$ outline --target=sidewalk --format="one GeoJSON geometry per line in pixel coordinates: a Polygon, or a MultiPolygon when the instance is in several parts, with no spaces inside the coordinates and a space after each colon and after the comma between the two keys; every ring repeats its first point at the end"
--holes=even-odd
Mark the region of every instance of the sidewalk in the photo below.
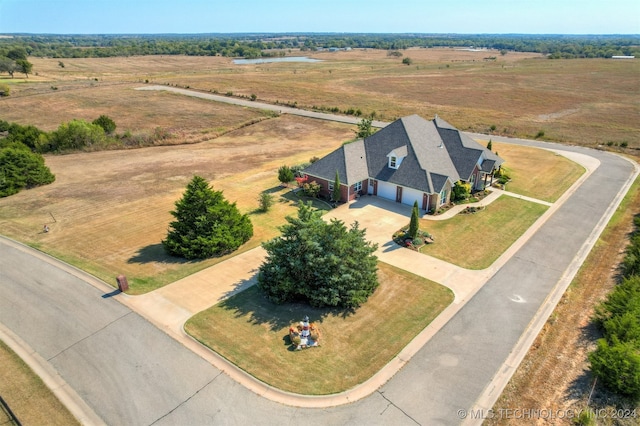
{"type": "Polygon", "coordinates": [[[410,218],[412,207],[373,197],[364,197],[329,212],[325,215],[326,219],[336,218],[350,224],[357,220],[363,228],[367,228],[367,238],[378,244],[377,256],[382,261],[444,285],[455,293],[455,301],[448,307],[379,372],[363,384],[343,393],[325,396],[307,396],[288,393],[271,387],[259,381],[188,336],[183,329],[185,322],[195,314],[254,284],[257,271],[267,253],[260,247],[251,250],[152,292],[137,296],[122,294],[116,296],[125,304],[224,372],[239,383],[258,394],[276,402],[299,407],[326,407],[350,403],[369,395],[379,388],[398,372],[427,341],[440,330],[513,255],[581,184],[600,163],[591,157],[558,151],[584,166],[587,171],[557,202],[553,204],[497,189],[491,189],[492,193],[477,203],[454,206],[442,215],[426,217],[431,220],[447,220],[468,206],[486,206],[501,196],[511,196],[551,206],[491,267],[483,270],[468,270],[396,245],[387,230],[406,226],[410,218]]]}

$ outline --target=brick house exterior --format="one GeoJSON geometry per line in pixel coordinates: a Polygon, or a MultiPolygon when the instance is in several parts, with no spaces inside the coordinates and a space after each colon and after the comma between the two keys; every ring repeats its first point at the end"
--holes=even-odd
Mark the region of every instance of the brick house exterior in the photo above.
{"type": "Polygon", "coordinates": [[[417,201],[421,210],[432,211],[449,202],[454,184],[459,181],[471,184],[472,190],[483,190],[495,170],[503,163],[502,159],[437,116],[429,122],[416,114],[396,120],[370,136],[344,145],[302,170],[310,181],[315,181],[322,186],[321,195],[331,197],[336,171],[341,184],[341,202],[350,201],[361,195],[368,194],[410,205],[417,201]]]}

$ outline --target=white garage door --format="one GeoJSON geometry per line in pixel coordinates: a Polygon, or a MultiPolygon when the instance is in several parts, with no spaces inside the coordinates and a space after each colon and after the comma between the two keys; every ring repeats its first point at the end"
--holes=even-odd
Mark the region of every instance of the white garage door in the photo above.
{"type": "Polygon", "coordinates": [[[418,203],[418,208],[422,209],[423,196],[423,192],[410,188],[404,187],[402,195],[402,203],[412,206],[416,200],[418,203]]]}
{"type": "Polygon", "coordinates": [[[377,196],[394,201],[396,200],[396,192],[397,186],[386,182],[378,181],[377,196]]]}

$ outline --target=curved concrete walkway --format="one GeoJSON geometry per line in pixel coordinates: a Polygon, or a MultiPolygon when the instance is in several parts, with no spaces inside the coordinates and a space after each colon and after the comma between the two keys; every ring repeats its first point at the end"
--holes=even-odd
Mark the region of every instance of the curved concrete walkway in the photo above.
{"type": "MultiPolygon", "coordinates": [[[[54,314],[47,318],[36,308],[30,308],[30,316],[39,315],[41,321],[22,321],[23,310],[16,307],[28,299],[43,303],[32,295],[36,292],[20,285],[21,277],[10,277],[13,291],[25,292],[18,300],[0,286],[0,323],[12,325],[39,347],[32,353],[52,353],[43,361],[55,366],[55,374],[74,385],[85,402],[109,423],[138,424],[201,424],[213,422],[279,424],[312,420],[324,424],[368,423],[373,424],[460,424],[460,409],[490,408],[599,236],[638,173],[637,165],[615,156],[583,148],[483,135],[470,135],[475,138],[491,139],[556,150],[583,163],[589,172],[544,214],[532,227],[489,268],[483,271],[466,271],[420,255],[421,262],[408,260],[408,251],[386,244],[380,245],[381,260],[421,269],[420,274],[454,289],[456,301],[377,375],[357,388],[341,394],[324,397],[307,397],[278,391],[260,383],[185,335],[181,325],[192,315],[253,282],[255,271],[264,255],[259,248],[234,258],[237,264],[223,264],[144,296],[115,295],[109,302],[95,303],[84,283],[89,282],[99,289],[110,288],[77,270],[78,281],[61,276],[54,280],[58,292],[74,300],[60,299],[54,290],[46,302],[54,314]],[[117,301],[139,313],[175,339],[165,339],[117,301]],[[120,359],[111,359],[102,352],[120,349],[120,359]],[[41,333],[42,325],[62,341],[41,333]],[[65,304],[67,317],[59,315],[59,304],[65,304]],[[599,170],[599,159],[606,163],[606,173],[599,170]],[[293,407],[332,407],[319,409],[293,407]]],[[[145,86],[143,90],[166,90],[254,108],[273,109],[292,114],[356,124],[360,119],[290,109],[162,86],[145,86]]],[[[56,274],[61,263],[53,260],[38,266],[50,274],[56,274]]],[[[351,204],[333,212],[354,214],[351,204]]],[[[40,277],[34,276],[30,283],[41,291],[40,277]]],[[[11,273],[20,269],[23,261],[14,261],[11,273]]],[[[406,224],[409,214],[399,214],[406,224]]],[[[387,123],[374,122],[377,128],[387,123]]],[[[4,282],[6,271],[0,270],[4,282]]]]}
{"type": "Polygon", "coordinates": [[[449,287],[455,294],[455,301],[447,308],[386,366],[370,380],[346,392],[329,396],[311,397],[283,392],[262,383],[193,340],[184,331],[183,326],[189,318],[255,283],[257,270],[267,255],[262,248],[256,248],[149,293],[137,296],[119,295],[118,299],[170,335],[211,362],[238,382],[260,395],[281,403],[304,407],[326,407],[349,403],[370,395],[397,373],[433,335],[437,333],[536,231],[555,211],[590,175],[599,165],[599,161],[586,155],[556,150],[559,154],[565,155],[585,167],[586,172],[555,204],[494,188],[489,195],[476,203],[455,206],[440,215],[423,217],[430,220],[447,220],[469,206],[486,206],[501,196],[511,196],[550,206],[549,210],[490,267],[483,270],[468,270],[426,255],[399,247],[390,238],[389,229],[399,229],[407,224],[411,214],[411,207],[375,197],[363,197],[347,205],[341,206],[327,213],[325,219],[336,218],[349,224],[357,220],[363,229],[367,229],[367,239],[378,244],[377,256],[382,261],[449,287]]]}
{"type": "MultiPolygon", "coordinates": [[[[39,355],[64,382],[60,386],[74,389],[84,402],[108,424],[283,424],[311,420],[317,424],[458,424],[463,420],[458,413],[476,407],[491,407],[535,336],[582,263],[638,173],[637,165],[610,154],[567,146],[567,151],[577,151],[603,161],[571,196],[549,208],[557,210],[512,255],[469,300],[451,306],[459,311],[407,361],[399,356],[391,362],[405,366],[389,380],[380,375],[355,390],[371,394],[354,402],[361,397],[357,392],[325,398],[280,394],[256,382],[252,392],[220,372],[234,369],[229,364],[218,369],[212,353],[185,336],[179,337],[180,345],[118,302],[129,303],[133,297],[122,295],[113,297],[112,288],[82,272],[42,255],[34,256],[32,249],[12,250],[0,241],[0,322],[30,346],[25,352],[39,355]],[[352,404],[320,409],[295,407],[315,407],[346,402],[352,404]],[[268,399],[281,399],[286,405],[274,403],[268,399]]],[[[174,333],[167,324],[195,307],[178,309],[164,321],[161,316],[167,312],[158,312],[157,320],[168,334],[174,333]]],[[[242,278],[232,282],[228,292],[250,283],[242,278]]],[[[165,306],[179,306],[166,293],[165,306]]],[[[408,346],[419,345],[419,338],[408,346]]],[[[397,249],[390,252],[409,252],[397,249]]]]}

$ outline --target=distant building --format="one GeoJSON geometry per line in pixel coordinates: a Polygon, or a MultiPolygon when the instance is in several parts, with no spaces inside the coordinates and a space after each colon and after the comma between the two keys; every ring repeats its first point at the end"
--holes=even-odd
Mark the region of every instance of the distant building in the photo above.
{"type": "Polygon", "coordinates": [[[615,55],[611,57],[613,58],[611,59],[635,59],[635,56],[629,56],[619,55],[615,55]]]}

